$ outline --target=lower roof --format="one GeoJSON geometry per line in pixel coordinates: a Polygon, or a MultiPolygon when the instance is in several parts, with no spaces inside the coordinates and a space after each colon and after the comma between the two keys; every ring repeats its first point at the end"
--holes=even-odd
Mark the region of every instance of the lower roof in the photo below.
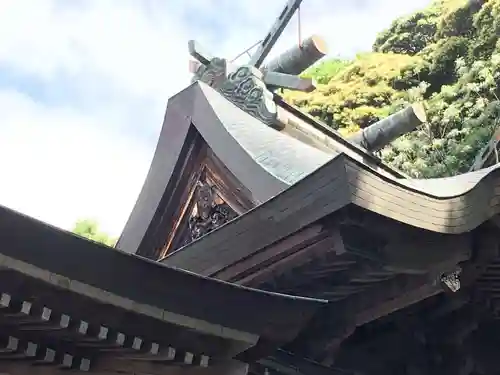
{"type": "MultiPolygon", "coordinates": [[[[226,283],[170,267],[113,249],[50,226],[34,219],[0,206],[0,276],[9,274],[0,291],[15,294],[23,290],[24,285],[32,285],[37,299],[43,299],[46,294],[60,293],[73,296],[69,299],[83,305],[93,304],[136,315],[139,319],[154,320],[157,324],[174,326],[186,332],[179,337],[189,337],[190,332],[232,340],[252,340],[252,336],[264,338],[269,343],[281,344],[293,338],[320,307],[324,305],[324,301],[263,292],[226,283]]],[[[111,324],[119,325],[121,320],[116,318],[111,324]]],[[[70,309],[72,304],[66,306],[61,302],[62,308],[70,309]]]]}

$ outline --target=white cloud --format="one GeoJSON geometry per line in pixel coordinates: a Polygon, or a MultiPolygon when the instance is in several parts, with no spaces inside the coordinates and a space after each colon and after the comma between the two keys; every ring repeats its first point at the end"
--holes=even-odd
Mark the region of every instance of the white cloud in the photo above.
{"type": "Polygon", "coordinates": [[[190,81],[187,69],[187,44],[183,29],[175,24],[176,16],[161,23],[134,2],[86,1],[81,7],[61,8],[56,0],[35,2],[13,0],[0,3],[0,64],[19,74],[26,74],[46,86],[63,84],[78,101],[54,105],[37,102],[22,92],[4,89],[0,94],[0,156],[4,162],[0,165],[3,181],[0,187],[0,203],[58,226],[68,228],[80,217],[95,217],[104,228],[115,235],[119,234],[140,190],[152,155],[154,145],[134,136],[142,131],[158,134],[168,96],[182,88],[190,81]]]}
{"type": "MultiPolygon", "coordinates": [[[[188,38],[195,38],[215,53],[229,57],[234,56],[265,35],[285,1],[243,0],[85,0],[71,2],[58,0],[1,0],[0,5],[0,152],[2,183],[0,187],[0,203],[64,228],[68,228],[80,217],[95,217],[105,229],[115,235],[119,234],[137,197],[148,169],[168,97],[181,89],[189,82],[187,44],[188,38]],[[6,71],[12,76],[4,81],[6,71]]],[[[368,49],[377,31],[387,26],[393,18],[426,4],[429,0],[416,0],[412,2],[361,0],[346,2],[326,0],[304,0],[302,8],[303,36],[318,32],[325,36],[333,54],[351,54],[360,49],[368,49]]],[[[297,40],[295,18],[281,39],[275,52],[282,50],[297,40]]]]}
{"type": "Polygon", "coordinates": [[[65,7],[58,0],[46,0],[35,2],[28,0],[5,0],[0,3],[0,61],[24,72],[30,73],[49,81],[59,74],[67,74],[69,78],[81,80],[80,84],[86,84],[103,76],[118,88],[134,95],[164,96],[181,87],[187,78],[187,50],[185,34],[186,25],[180,24],[174,14],[169,17],[157,17],[149,12],[144,2],[129,1],[87,0],[78,6],[65,7]]]}
{"type": "Polygon", "coordinates": [[[97,127],[105,118],[95,118],[68,108],[52,109],[36,103],[22,94],[14,91],[0,91],[0,107],[2,122],[0,129],[0,153],[2,180],[0,187],[1,201],[10,207],[63,228],[68,228],[80,217],[95,217],[106,229],[115,234],[120,232],[139,192],[150,161],[150,151],[132,143],[133,139],[125,137],[117,137],[97,127]]]}

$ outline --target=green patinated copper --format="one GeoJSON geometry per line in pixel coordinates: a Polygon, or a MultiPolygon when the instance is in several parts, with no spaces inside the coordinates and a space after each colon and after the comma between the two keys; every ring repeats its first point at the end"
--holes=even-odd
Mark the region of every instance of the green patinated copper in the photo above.
{"type": "Polygon", "coordinates": [[[278,119],[277,111],[277,107],[273,100],[273,95],[267,88],[263,80],[263,74],[257,69],[251,66],[247,65],[236,66],[231,64],[225,59],[214,57],[208,65],[200,65],[198,69],[195,73],[192,80],[204,82],[219,92],[228,100],[239,108],[271,127],[281,129],[282,125],[278,119]]]}

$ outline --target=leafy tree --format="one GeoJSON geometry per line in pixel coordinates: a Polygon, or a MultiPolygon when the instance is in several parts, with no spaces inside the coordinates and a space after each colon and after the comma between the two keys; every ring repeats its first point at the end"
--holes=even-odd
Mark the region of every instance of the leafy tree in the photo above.
{"type": "Polygon", "coordinates": [[[403,54],[413,55],[418,53],[431,43],[434,42],[434,38],[436,33],[440,15],[442,10],[440,5],[435,5],[406,17],[400,18],[394,21],[389,29],[384,31],[378,35],[373,47],[374,51],[387,53],[388,52],[403,54]]]}
{"type": "Polygon", "coordinates": [[[313,93],[285,92],[285,98],[345,134],[367,126],[415,101],[424,101],[428,110],[428,124],[400,138],[381,151],[382,159],[414,177],[436,177],[453,175],[468,170],[477,152],[484,146],[500,123],[500,0],[435,0],[430,6],[409,16],[396,19],[388,29],[379,34],[370,53],[359,54],[353,61],[340,64],[338,60],[328,61],[305,73],[312,77],[319,76],[320,87],[313,93]]]}
{"type": "Polygon", "coordinates": [[[351,61],[340,59],[331,59],[322,62],[303,73],[302,76],[305,78],[315,78],[316,82],[322,84],[326,84],[339,73],[347,66],[351,63],[351,61]]]}
{"type": "MultiPolygon", "coordinates": [[[[420,57],[391,53],[364,53],[357,56],[355,60],[341,68],[337,65],[332,66],[334,74],[327,84],[321,85],[312,93],[286,92],[284,96],[288,100],[345,134],[355,132],[387,116],[392,111],[391,104],[405,96],[405,92],[396,90],[397,85],[407,88],[419,85],[418,66],[424,63],[420,57]]],[[[325,64],[326,69],[331,67],[325,64]]]]}
{"type": "Polygon", "coordinates": [[[105,233],[100,231],[97,221],[90,219],[83,219],[77,221],[74,226],[72,232],[93,241],[107,245],[112,247],[116,244],[116,240],[105,233]]]}

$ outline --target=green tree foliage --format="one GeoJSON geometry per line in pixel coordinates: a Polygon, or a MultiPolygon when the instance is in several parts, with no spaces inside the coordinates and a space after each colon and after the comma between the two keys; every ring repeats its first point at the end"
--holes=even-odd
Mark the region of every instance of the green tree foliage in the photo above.
{"type": "Polygon", "coordinates": [[[311,94],[286,92],[285,98],[345,134],[349,134],[369,125],[415,101],[424,101],[428,111],[429,122],[415,131],[400,138],[381,152],[382,159],[414,177],[435,177],[453,175],[468,170],[476,153],[484,146],[500,123],[500,0],[436,0],[428,7],[411,15],[395,20],[389,29],[379,34],[373,46],[373,52],[361,54],[350,62],[338,60],[328,61],[304,74],[317,78],[320,84],[317,90],[311,94]]]}
{"type": "Polygon", "coordinates": [[[321,85],[312,93],[289,92],[285,93],[285,98],[330,125],[344,133],[354,132],[388,115],[390,111],[391,103],[401,98],[404,93],[393,88],[398,85],[405,85],[413,79],[415,84],[418,85],[417,67],[422,61],[420,57],[390,53],[366,53],[358,55],[354,61],[343,64],[341,69],[338,64],[332,66],[327,64],[319,68],[324,68],[322,75],[326,75],[327,68],[333,68],[331,77],[326,84],[321,85]]]}
{"type": "Polygon", "coordinates": [[[94,220],[90,219],[83,219],[76,222],[72,231],[74,233],[81,236],[93,241],[104,244],[111,247],[114,247],[116,240],[105,233],[100,231],[98,223],[94,220]]]}
{"type": "Polygon", "coordinates": [[[388,52],[413,55],[418,53],[430,44],[434,42],[434,37],[437,31],[437,26],[439,17],[441,10],[439,6],[433,6],[413,14],[409,16],[398,19],[393,22],[390,28],[380,33],[377,37],[373,47],[374,51],[387,53],[388,52]]]}
{"type": "Polygon", "coordinates": [[[332,59],[321,62],[302,74],[303,78],[314,78],[317,83],[323,84],[327,84],[335,75],[341,71],[350,64],[350,61],[341,59],[332,59]]]}

